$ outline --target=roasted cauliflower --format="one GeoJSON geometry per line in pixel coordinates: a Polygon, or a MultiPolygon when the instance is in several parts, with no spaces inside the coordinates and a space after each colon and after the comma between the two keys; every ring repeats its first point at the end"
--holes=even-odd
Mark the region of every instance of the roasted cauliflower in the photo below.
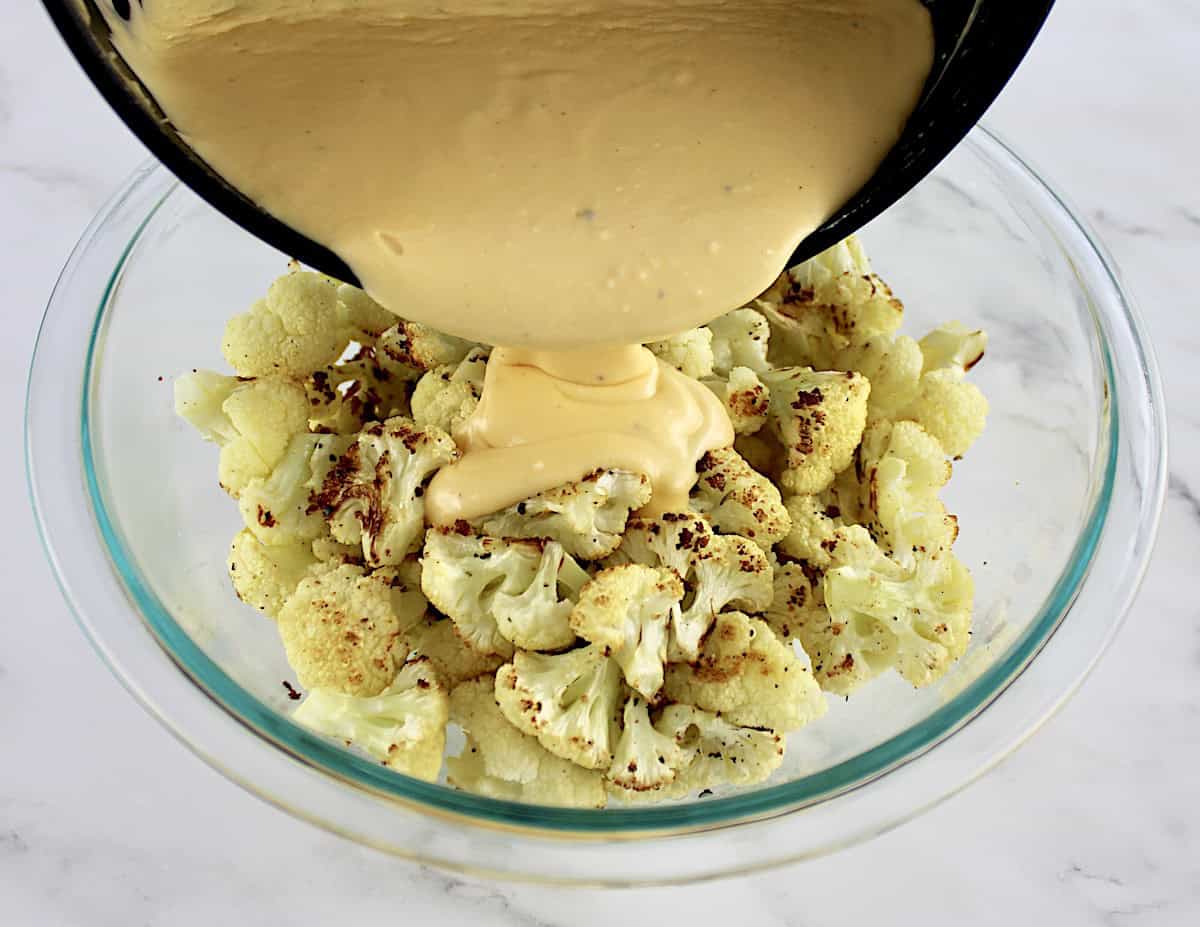
{"type": "Polygon", "coordinates": [[[633,563],[670,568],[681,578],[691,603],[673,613],[667,656],[674,661],[693,661],[699,654],[701,641],[717,614],[727,606],[759,612],[769,605],[771,596],[771,565],[760,548],[748,539],[734,535],[716,535],[703,517],[674,513],[668,513],[655,520],[632,520],[621,545],[610,560],[615,563],[633,563]]]}
{"type": "Polygon", "coordinates": [[[200,369],[177,379],[174,387],[176,412],[199,430],[204,438],[220,445],[219,482],[235,498],[249,481],[267,477],[283,457],[293,437],[307,432],[309,406],[303,389],[291,381],[277,377],[247,380],[200,369]]]}
{"type": "Polygon", "coordinates": [[[450,717],[466,734],[465,744],[460,754],[447,759],[448,780],[457,787],[491,797],[531,803],[576,807],[602,807],[607,800],[601,771],[584,768],[549,752],[533,737],[521,732],[502,714],[496,702],[493,680],[489,677],[464,683],[455,687],[450,696],[450,717]]]}
{"type": "Polygon", "coordinates": [[[373,696],[354,696],[339,691],[317,688],[312,690],[293,714],[295,720],[306,727],[359,748],[394,769],[417,778],[434,782],[442,765],[449,700],[446,691],[425,660],[415,660],[402,666],[386,689],[373,696]]]}
{"type": "Polygon", "coordinates": [[[419,546],[424,525],[424,487],[435,471],[458,457],[458,450],[451,438],[437,428],[419,428],[406,418],[394,418],[368,425],[328,471],[312,503],[314,510],[320,510],[328,521],[334,538],[345,544],[361,543],[366,564],[376,566],[397,564],[419,546]]]}
{"type": "Polygon", "coordinates": [[[459,363],[441,365],[423,374],[416,384],[411,397],[411,408],[414,421],[420,426],[432,426],[452,435],[474,412],[481,397],[489,352],[483,347],[474,347],[459,363]]]}
{"type": "Polygon", "coordinates": [[[453,530],[432,529],[427,532],[423,556],[422,588],[434,606],[453,620],[462,639],[479,652],[512,655],[514,644],[532,649],[560,649],[574,643],[575,635],[568,622],[573,600],[590,577],[556,542],[482,537],[453,530]]]}
{"type": "Polygon", "coordinates": [[[672,617],[678,610],[683,594],[683,584],[675,571],[635,564],[623,564],[603,570],[583,587],[569,619],[572,630],[587,641],[604,646],[618,663],[628,685],[648,699],[653,699],[663,685],[669,626],[672,617]]]}
{"type": "Polygon", "coordinates": [[[241,377],[283,376],[300,381],[313,371],[334,363],[351,341],[351,333],[339,320],[338,284],[324,275],[296,270],[276,280],[270,287],[265,298],[257,302],[246,312],[231,319],[226,326],[221,347],[227,361],[241,377]]]}
{"type": "Polygon", "coordinates": [[[645,475],[601,468],[579,481],[538,494],[509,508],[479,520],[476,525],[480,532],[495,537],[538,537],[557,541],[572,556],[593,560],[607,556],[619,546],[630,512],[648,503],[651,493],[650,482],[645,475]]]}
{"type": "Polygon", "coordinates": [[[402,633],[420,620],[424,612],[423,601],[415,601],[403,581],[392,571],[367,572],[351,563],[332,567],[302,579],[277,615],[277,624],[287,656],[302,685],[357,696],[377,695],[390,684],[398,668],[394,646],[402,633]]]}
{"type": "Polygon", "coordinates": [[[622,685],[620,669],[602,645],[593,644],[561,654],[552,655],[518,651],[512,662],[501,667],[495,678],[495,698],[504,716],[521,731],[535,737],[549,752],[589,769],[608,769],[613,759],[613,737],[622,685]]]}
{"type": "Polygon", "coordinates": [[[225,330],[222,348],[236,375],[194,371],[175,382],[176,411],[219,447],[219,482],[235,500],[245,526],[234,538],[226,560],[234,591],[244,602],[274,619],[286,656],[307,695],[294,714],[297,722],[365,752],[399,772],[432,781],[443,771],[452,786],[502,800],[573,807],[671,799],[764,781],[781,765],[786,736],[825,716],[826,692],[843,696],[890,669],[913,686],[931,685],[963,654],[970,640],[974,590],[971,575],[953,552],[959,524],[940,498],[954,465],[983,431],[988,403],[967,375],[988,347],[984,333],[952,321],[917,340],[897,332],[904,310],[852,237],[787,272],[761,297],[704,325],[648,345],[655,356],[714,393],[729,416],[734,444],[702,453],[684,511],[665,511],[652,497],[651,477],[598,459],[595,472],[470,521],[427,526],[424,493],[437,471],[457,460],[484,394],[490,349],[393,315],[360,290],[295,266],[225,330]]]}
{"type": "Polygon", "coordinates": [[[850,372],[818,372],[808,368],[780,368],[764,374],[764,379],[771,392],[767,426],[786,450],[786,461],[780,480],[783,489],[792,493],[818,493],[829,487],[837,473],[851,463],[865,427],[870,384],[863,376],[850,372]]]}
{"type": "Polygon", "coordinates": [[[719,714],[734,725],[772,729],[781,732],[796,730],[825,713],[824,698],[810,671],[787,645],[781,642],[766,623],[736,611],[718,615],[697,659],[689,664],[671,664],[667,670],[664,692],[668,700],[690,704],[719,714]]]}
{"type": "Polygon", "coordinates": [[[690,498],[690,508],[708,517],[717,533],[737,534],[752,540],[766,551],[789,533],[790,517],[782,501],[779,490],[765,477],[756,471],[732,447],[707,452],[697,464],[698,478],[690,498]]]}

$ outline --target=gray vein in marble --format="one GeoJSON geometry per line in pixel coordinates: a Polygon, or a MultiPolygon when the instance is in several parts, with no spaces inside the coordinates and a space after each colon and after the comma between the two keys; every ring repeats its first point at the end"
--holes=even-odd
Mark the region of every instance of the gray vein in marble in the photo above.
{"type": "Polygon", "coordinates": [[[1147,902],[1138,902],[1112,909],[1105,913],[1104,922],[1111,925],[1119,925],[1128,923],[1132,919],[1144,914],[1160,911],[1166,906],[1167,902],[1162,900],[1147,902]]]}
{"type": "Polygon", "coordinates": [[[82,193],[90,200],[98,200],[104,195],[95,181],[80,173],[64,168],[41,164],[37,165],[17,162],[0,162],[0,176],[13,177],[48,191],[60,191],[64,187],[82,193]]]}
{"type": "Polygon", "coordinates": [[[1192,490],[1181,474],[1175,473],[1170,473],[1168,479],[1168,497],[1178,499],[1187,505],[1193,519],[1200,524],[1200,500],[1192,490]]]}
{"type": "Polygon", "coordinates": [[[1085,869],[1078,863],[1072,863],[1069,868],[1058,874],[1060,881],[1068,881],[1074,879],[1099,882],[1109,885],[1123,887],[1125,883],[1117,877],[1089,871],[1085,869]]]}
{"type": "Polygon", "coordinates": [[[17,855],[29,852],[30,846],[21,833],[15,830],[10,830],[6,832],[0,832],[0,855],[17,855]]]}
{"type": "Polygon", "coordinates": [[[1103,209],[1092,212],[1091,217],[1096,224],[1117,232],[1133,237],[1158,237],[1162,232],[1151,227],[1136,223],[1132,223],[1117,217],[1103,209]]]}
{"type": "Polygon", "coordinates": [[[514,906],[513,901],[500,890],[484,882],[469,880],[421,865],[420,870],[423,881],[437,886],[441,892],[454,901],[467,903],[476,909],[504,917],[506,921],[518,927],[559,927],[558,923],[545,920],[514,906]]]}

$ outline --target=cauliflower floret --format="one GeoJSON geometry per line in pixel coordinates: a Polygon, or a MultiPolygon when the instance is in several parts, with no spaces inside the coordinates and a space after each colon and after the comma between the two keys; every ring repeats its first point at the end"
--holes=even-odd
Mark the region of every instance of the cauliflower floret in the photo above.
{"type": "Polygon", "coordinates": [[[786,732],[798,729],[825,713],[826,705],[819,687],[808,669],[788,646],[780,641],[766,623],[737,612],[727,612],[717,616],[698,659],[693,664],[673,664],[668,667],[664,690],[668,700],[687,703],[717,713],[733,724],[786,732]]]}
{"type": "Polygon", "coordinates": [[[540,493],[503,511],[480,519],[476,524],[482,533],[495,537],[541,537],[556,540],[573,556],[594,560],[609,555],[619,544],[630,512],[646,504],[651,497],[651,484],[645,475],[624,471],[600,469],[578,481],[540,493]]]}
{"type": "Polygon", "coordinates": [[[570,645],[576,637],[567,623],[574,597],[590,577],[556,542],[480,537],[451,530],[432,529],[427,532],[423,557],[422,587],[433,605],[453,620],[461,637],[479,652],[512,655],[514,642],[536,649],[555,649],[570,645]]]}
{"type": "Polygon", "coordinates": [[[778,545],[782,552],[817,569],[825,569],[837,562],[853,557],[874,556],[878,551],[874,540],[866,530],[858,526],[847,524],[844,515],[837,507],[828,505],[824,496],[792,496],[786,503],[792,523],[791,531],[778,545]]]}
{"type": "Polygon", "coordinates": [[[750,308],[745,307],[731,311],[707,324],[712,335],[711,344],[713,360],[711,369],[719,375],[728,375],[738,366],[759,373],[768,370],[767,354],[770,326],[762,314],[750,308]]]}
{"type": "Polygon", "coordinates": [[[673,336],[667,339],[647,344],[646,347],[661,360],[673,366],[687,376],[698,379],[710,376],[713,372],[713,332],[707,328],[695,328],[673,336]]]}
{"type": "Polygon", "coordinates": [[[940,442],[946,454],[956,458],[963,456],[984,429],[989,408],[988,402],[978,387],[964,379],[964,371],[954,366],[929,371],[922,375],[916,398],[901,413],[904,418],[910,418],[919,423],[940,442]]]}
{"type": "Polygon", "coordinates": [[[419,547],[424,526],[424,486],[435,471],[458,457],[458,450],[450,436],[435,428],[420,429],[404,417],[368,424],[327,474],[312,503],[326,515],[334,538],[343,543],[361,543],[365,560],[371,566],[399,563],[410,551],[419,547]]]}
{"type": "Polygon", "coordinates": [[[871,271],[869,260],[855,236],[850,237],[788,271],[753,306],[768,319],[771,331],[770,358],[776,364],[829,368],[836,352],[894,333],[902,321],[904,307],[883,281],[871,271]]]}
{"type": "MultiPolygon", "coordinates": [[[[838,638],[864,639],[868,667],[872,674],[885,666],[893,666],[908,682],[919,687],[935,682],[965,651],[969,641],[974,588],[971,574],[948,549],[934,554],[919,554],[912,570],[901,570],[880,555],[867,563],[852,561],[826,571],[824,582],[824,597],[831,620],[828,634],[838,638]]],[[[819,649],[801,638],[803,645],[812,658],[817,677],[828,690],[849,691],[829,684],[831,667],[819,668],[819,649]]],[[[839,652],[851,653],[848,640],[828,646],[836,670],[847,658],[836,659],[839,652]]]]}
{"type": "Polygon", "coordinates": [[[923,360],[923,372],[954,367],[967,373],[984,357],[987,345],[987,335],[981,330],[970,330],[956,320],[943,325],[927,334],[920,340],[919,345],[923,360]]]}
{"type": "Polygon", "coordinates": [[[780,478],[782,488],[793,493],[816,493],[828,488],[837,473],[851,463],[865,427],[870,384],[865,378],[852,372],[819,372],[806,368],[782,368],[763,375],[771,392],[768,426],[787,451],[786,466],[780,478]]]}
{"type": "Polygon", "coordinates": [[[835,370],[854,371],[866,377],[871,386],[868,402],[868,421],[901,418],[901,413],[917,396],[923,361],[921,350],[916,341],[907,336],[880,336],[860,345],[852,346],[836,353],[830,366],[835,370]]]}
{"type": "Polygon", "coordinates": [[[448,781],[459,788],[496,798],[547,805],[602,808],[607,801],[602,776],[597,770],[586,769],[550,753],[533,737],[519,731],[504,717],[496,703],[493,679],[488,678],[470,681],[456,687],[450,695],[450,717],[466,733],[466,743],[460,756],[447,758],[448,781]]]}
{"type": "Polygon", "coordinates": [[[435,781],[442,764],[449,699],[446,692],[424,659],[404,664],[387,688],[375,696],[361,697],[325,689],[313,689],[293,714],[294,720],[308,728],[358,747],[393,769],[427,781],[435,781]]]}
{"type": "Polygon", "coordinates": [[[951,466],[938,442],[917,423],[910,421],[890,422],[882,421],[867,427],[858,454],[860,521],[869,529],[884,551],[902,563],[908,564],[915,553],[948,548],[953,542],[957,532],[956,520],[947,513],[937,494],[951,477],[951,466]]]}
{"type": "Polygon", "coordinates": [[[555,541],[533,541],[530,549],[540,554],[534,562],[536,566],[529,578],[509,575],[510,586],[523,581],[524,590],[511,594],[504,585],[495,591],[491,607],[500,633],[517,646],[529,650],[557,650],[574,644],[576,636],[569,623],[573,602],[590,579],[588,573],[566,554],[562,546],[555,541]]]}
{"type": "Polygon", "coordinates": [[[220,445],[219,479],[223,488],[235,498],[251,479],[267,477],[283,456],[293,436],[307,432],[308,406],[304,391],[293,382],[275,377],[245,380],[200,369],[175,381],[175,410],[199,430],[204,438],[220,445]]]}
{"type": "Polygon", "coordinates": [[[735,367],[724,377],[707,377],[701,382],[712,391],[723,404],[736,434],[752,434],[760,430],[766,422],[769,409],[769,390],[755,372],[747,367],[735,367]]]}
{"type": "Polygon", "coordinates": [[[309,272],[295,271],[272,282],[265,299],[254,304],[249,311],[233,318],[226,324],[221,351],[239,376],[252,377],[276,375],[302,379],[313,371],[330,365],[341,355],[351,340],[348,330],[339,323],[337,283],[324,275],[309,272]]]}
{"type": "Polygon", "coordinates": [[[227,562],[229,573],[238,598],[272,618],[276,617],[285,602],[308,572],[317,562],[310,544],[302,543],[264,546],[249,529],[243,529],[234,537],[227,562]]]}
{"type": "Polygon", "coordinates": [[[628,684],[648,699],[653,699],[663,684],[669,622],[683,595],[683,587],[678,575],[669,569],[653,568],[637,564],[624,564],[605,569],[584,586],[570,616],[570,627],[588,642],[603,645],[618,663],[628,684]]]}
{"type": "Polygon", "coordinates": [[[418,425],[438,427],[450,435],[469,418],[477,406],[482,393],[488,357],[488,349],[477,347],[472,349],[460,363],[442,365],[424,374],[416,384],[411,401],[413,417],[418,425]]]}
{"type": "Polygon", "coordinates": [[[347,545],[337,541],[329,535],[316,538],[311,545],[312,554],[320,563],[339,565],[345,563],[362,564],[362,556],[361,545],[347,545]]]}
{"type": "Polygon", "coordinates": [[[397,671],[394,646],[401,633],[421,619],[422,614],[394,572],[383,570],[368,574],[353,564],[331,567],[301,580],[278,614],[277,623],[289,662],[305,687],[325,689],[357,696],[376,695],[388,686],[397,671]]]}
{"type": "Polygon", "coordinates": [[[465,682],[485,675],[490,699],[492,690],[491,678],[495,671],[505,660],[498,655],[481,653],[468,644],[458,635],[453,621],[438,617],[430,617],[422,620],[402,636],[396,647],[402,652],[407,651],[409,659],[423,657],[429,660],[441,680],[450,688],[465,682]]]}
{"type": "Polygon", "coordinates": [[[750,539],[767,551],[790,531],[790,519],[777,488],[765,477],[757,473],[732,447],[707,452],[697,464],[698,479],[691,493],[690,508],[707,516],[716,531],[725,534],[737,534],[750,539]]]}
{"type": "Polygon", "coordinates": [[[783,763],[784,743],[781,735],[773,731],[739,727],[712,713],[685,704],[674,704],[664,708],[655,726],[656,730],[672,738],[691,758],[666,792],[670,797],[680,797],[699,790],[725,785],[744,786],[763,781],[783,763]]]}
{"type": "Polygon", "coordinates": [[[689,661],[698,658],[701,640],[716,616],[726,605],[759,612],[769,606],[771,594],[771,566],[762,550],[750,540],[736,535],[714,535],[710,526],[702,517],[668,512],[656,520],[632,520],[619,548],[610,559],[611,563],[637,563],[649,566],[664,566],[673,570],[681,577],[689,594],[686,607],[674,612],[667,656],[673,661],[689,661]]]}
{"type": "Polygon", "coordinates": [[[415,381],[427,372],[446,365],[458,365],[476,345],[462,339],[439,332],[421,323],[399,320],[392,327],[381,333],[375,346],[379,362],[402,380],[415,381]]]}
{"type": "Polygon", "coordinates": [[[774,567],[774,592],[772,601],[762,618],[782,641],[799,640],[803,638],[805,629],[828,624],[829,616],[823,602],[823,574],[811,567],[793,562],[785,562],[774,567]]]}
{"type": "Polygon", "coordinates": [[[536,737],[545,748],[556,755],[589,769],[607,769],[612,761],[612,738],[621,687],[621,675],[618,665],[606,655],[604,646],[592,644],[563,654],[549,655],[518,651],[512,662],[501,667],[495,678],[495,698],[504,716],[521,731],[536,737]]]}
{"type": "Polygon", "coordinates": [[[244,486],[238,497],[238,505],[245,524],[262,543],[272,545],[313,542],[327,533],[328,527],[313,503],[313,497],[340,454],[345,451],[348,439],[333,435],[300,434],[292,439],[285,454],[265,479],[254,479],[244,486]]]}
{"type": "Polygon", "coordinates": [[[694,757],[678,745],[674,737],[661,733],[652,725],[646,701],[634,695],[625,704],[623,712],[623,724],[606,777],[617,788],[634,792],[645,792],[660,789],[674,781],[680,769],[684,768],[694,757]]]}
{"type": "Polygon", "coordinates": [[[348,434],[357,432],[368,422],[407,414],[409,409],[406,382],[395,376],[378,362],[375,348],[361,345],[353,357],[313,372],[304,383],[309,406],[308,428],[316,432],[348,434]]]}
{"type": "Polygon", "coordinates": [[[369,295],[359,288],[343,283],[336,287],[338,322],[360,342],[374,341],[386,330],[397,323],[397,317],[372,299],[369,295]]]}

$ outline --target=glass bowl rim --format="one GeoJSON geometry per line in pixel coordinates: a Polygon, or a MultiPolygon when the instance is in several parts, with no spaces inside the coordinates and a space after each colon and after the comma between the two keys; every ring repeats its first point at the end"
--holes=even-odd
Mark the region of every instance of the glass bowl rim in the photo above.
{"type": "MultiPolygon", "coordinates": [[[[1105,453],[1102,479],[1068,561],[1036,617],[1003,656],[948,701],[919,722],[859,754],[807,777],[741,794],[678,805],[596,809],[555,808],[484,797],[408,777],[345,750],[295,724],[238,685],[198,647],[171,616],[142,577],[107,508],[93,456],[90,404],[97,353],[110,301],[130,257],[156,212],[181,186],[176,179],[151,208],[124,247],[102,293],[88,341],[80,403],[79,435],[88,500],[110,564],[144,624],[163,651],[217,708],[276,750],[360,791],[484,825],[601,836],[657,832],[684,833],[769,817],[820,803],[857,789],[928,753],[991,705],[1021,674],[1058,628],[1083,585],[1106,522],[1114,489],[1120,434],[1116,379],[1108,336],[1101,325],[1094,324],[1108,400],[1101,417],[1105,453]]],[[[1055,203],[1069,224],[1081,232],[1128,317],[1133,318],[1132,308],[1108,257],[1063,199],[1002,141],[982,126],[965,142],[985,158],[997,154],[1055,203]]],[[[160,166],[138,169],[99,214],[75,250],[84,249],[103,230],[107,216],[128,193],[166,172],[160,166]]],[[[33,483],[27,395],[26,442],[27,475],[41,540],[61,588],[65,582],[45,531],[33,483]]],[[[76,620],[95,643],[96,632],[67,596],[76,620]]],[[[102,646],[97,650],[122,681],[129,681],[102,646]]]]}

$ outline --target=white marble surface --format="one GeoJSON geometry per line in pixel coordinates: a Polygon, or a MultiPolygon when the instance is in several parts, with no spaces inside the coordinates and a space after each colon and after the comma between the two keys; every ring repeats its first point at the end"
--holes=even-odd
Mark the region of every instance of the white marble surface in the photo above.
{"type": "Polygon", "coordinates": [[[88,219],[144,152],[91,91],[33,0],[7,2],[0,33],[0,289],[7,334],[0,342],[0,488],[10,526],[0,546],[6,609],[0,624],[0,922],[15,925],[125,925],[393,923],[604,924],[625,917],[757,924],[1009,924],[1184,925],[1200,923],[1200,602],[1193,589],[1200,535],[1200,328],[1191,276],[1200,253],[1200,186],[1197,182],[1200,9],[1192,0],[1061,0],[1042,39],[989,119],[1080,205],[1106,239],[1140,302],[1159,350],[1171,409],[1172,479],[1158,550],[1135,610],[1112,650],[1077,698],[1028,745],[984,780],[925,817],[871,843],[824,860],[755,878],[633,893],[573,892],[472,882],[403,864],[321,833],[257,801],[199,762],[136,706],[92,653],[62,604],[38,547],[24,496],[19,434],[25,371],[42,305],[72,244],[88,219]]]}

